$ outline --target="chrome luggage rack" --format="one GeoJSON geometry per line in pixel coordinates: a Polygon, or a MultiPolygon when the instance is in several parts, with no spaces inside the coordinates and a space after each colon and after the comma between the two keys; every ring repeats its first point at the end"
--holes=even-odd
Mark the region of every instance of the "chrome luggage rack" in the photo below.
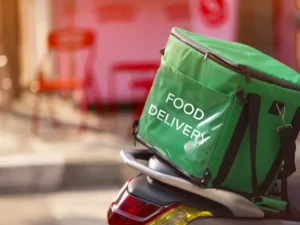
{"type": "Polygon", "coordinates": [[[181,178],[169,175],[153,170],[147,166],[137,161],[138,160],[144,160],[148,161],[154,154],[150,150],[146,150],[125,150],[121,151],[120,155],[124,163],[129,166],[154,179],[166,184],[195,194],[219,203],[225,206],[232,212],[235,217],[248,218],[260,218],[264,217],[264,212],[247,199],[239,195],[225,190],[208,188],[205,189],[195,185],[181,178]]]}

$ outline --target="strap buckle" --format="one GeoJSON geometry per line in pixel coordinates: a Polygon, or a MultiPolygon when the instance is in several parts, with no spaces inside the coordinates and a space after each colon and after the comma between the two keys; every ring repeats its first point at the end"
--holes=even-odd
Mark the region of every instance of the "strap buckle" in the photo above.
{"type": "Polygon", "coordinates": [[[282,126],[277,127],[277,130],[279,133],[280,129],[285,128],[287,127],[292,128],[292,124],[286,124],[285,121],[285,115],[286,109],[285,105],[282,109],[282,111],[281,111],[279,106],[277,102],[276,105],[276,107],[281,118],[282,122],[282,126]]]}

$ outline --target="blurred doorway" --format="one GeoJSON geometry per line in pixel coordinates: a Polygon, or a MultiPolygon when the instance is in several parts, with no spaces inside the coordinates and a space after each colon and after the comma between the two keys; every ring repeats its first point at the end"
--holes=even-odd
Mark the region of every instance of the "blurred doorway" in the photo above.
{"type": "Polygon", "coordinates": [[[19,56],[20,50],[19,45],[20,47],[19,28],[19,15],[18,6],[19,0],[0,0],[0,39],[2,43],[2,46],[4,46],[3,51],[7,57],[9,69],[11,76],[13,88],[13,96],[17,98],[20,94],[20,87],[19,83],[20,73],[20,61],[19,56]]]}
{"type": "Polygon", "coordinates": [[[20,82],[23,87],[27,87],[35,78],[38,65],[42,57],[47,50],[46,40],[48,33],[51,28],[52,24],[51,11],[51,5],[52,0],[19,0],[20,26],[20,47],[21,51],[20,58],[21,69],[20,74],[20,82]]]}

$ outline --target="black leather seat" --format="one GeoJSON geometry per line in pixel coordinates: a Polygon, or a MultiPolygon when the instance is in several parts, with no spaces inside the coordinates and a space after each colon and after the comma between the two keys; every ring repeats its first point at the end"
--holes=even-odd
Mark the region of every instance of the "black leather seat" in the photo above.
{"type": "MultiPolygon", "coordinates": [[[[285,211],[279,214],[280,213],[270,213],[266,212],[266,219],[276,219],[293,220],[300,221],[300,177],[298,176],[293,176],[288,179],[288,187],[289,193],[288,191],[291,208],[291,214],[287,215],[285,211]]],[[[150,159],[148,163],[150,168],[156,171],[174,176],[180,177],[184,179],[186,179],[186,177],[184,176],[173,167],[165,161],[155,156],[150,159]]]]}
{"type": "Polygon", "coordinates": [[[300,188],[300,177],[294,176],[288,179],[289,191],[289,196],[291,207],[291,215],[287,216],[285,212],[273,214],[267,213],[265,218],[260,220],[253,220],[245,219],[247,220],[239,219],[211,218],[201,219],[197,219],[191,222],[189,225],[212,225],[210,224],[219,225],[300,225],[300,188]]]}

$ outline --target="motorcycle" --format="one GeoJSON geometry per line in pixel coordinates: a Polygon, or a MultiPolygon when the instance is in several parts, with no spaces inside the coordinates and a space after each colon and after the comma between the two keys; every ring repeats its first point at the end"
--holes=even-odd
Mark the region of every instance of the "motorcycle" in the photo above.
{"type": "Polygon", "coordinates": [[[300,225],[300,195],[297,193],[300,188],[300,177],[291,177],[289,180],[289,211],[279,213],[263,211],[246,198],[240,195],[225,190],[209,188],[205,189],[195,185],[190,182],[180,173],[166,162],[158,157],[150,150],[140,149],[142,150],[125,150],[121,151],[121,158],[125,164],[141,172],[142,173],[127,181],[110,207],[107,217],[109,225],[220,225],[255,225],[300,225]],[[148,162],[147,165],[140,162],[141,160],[148,162]]]}

